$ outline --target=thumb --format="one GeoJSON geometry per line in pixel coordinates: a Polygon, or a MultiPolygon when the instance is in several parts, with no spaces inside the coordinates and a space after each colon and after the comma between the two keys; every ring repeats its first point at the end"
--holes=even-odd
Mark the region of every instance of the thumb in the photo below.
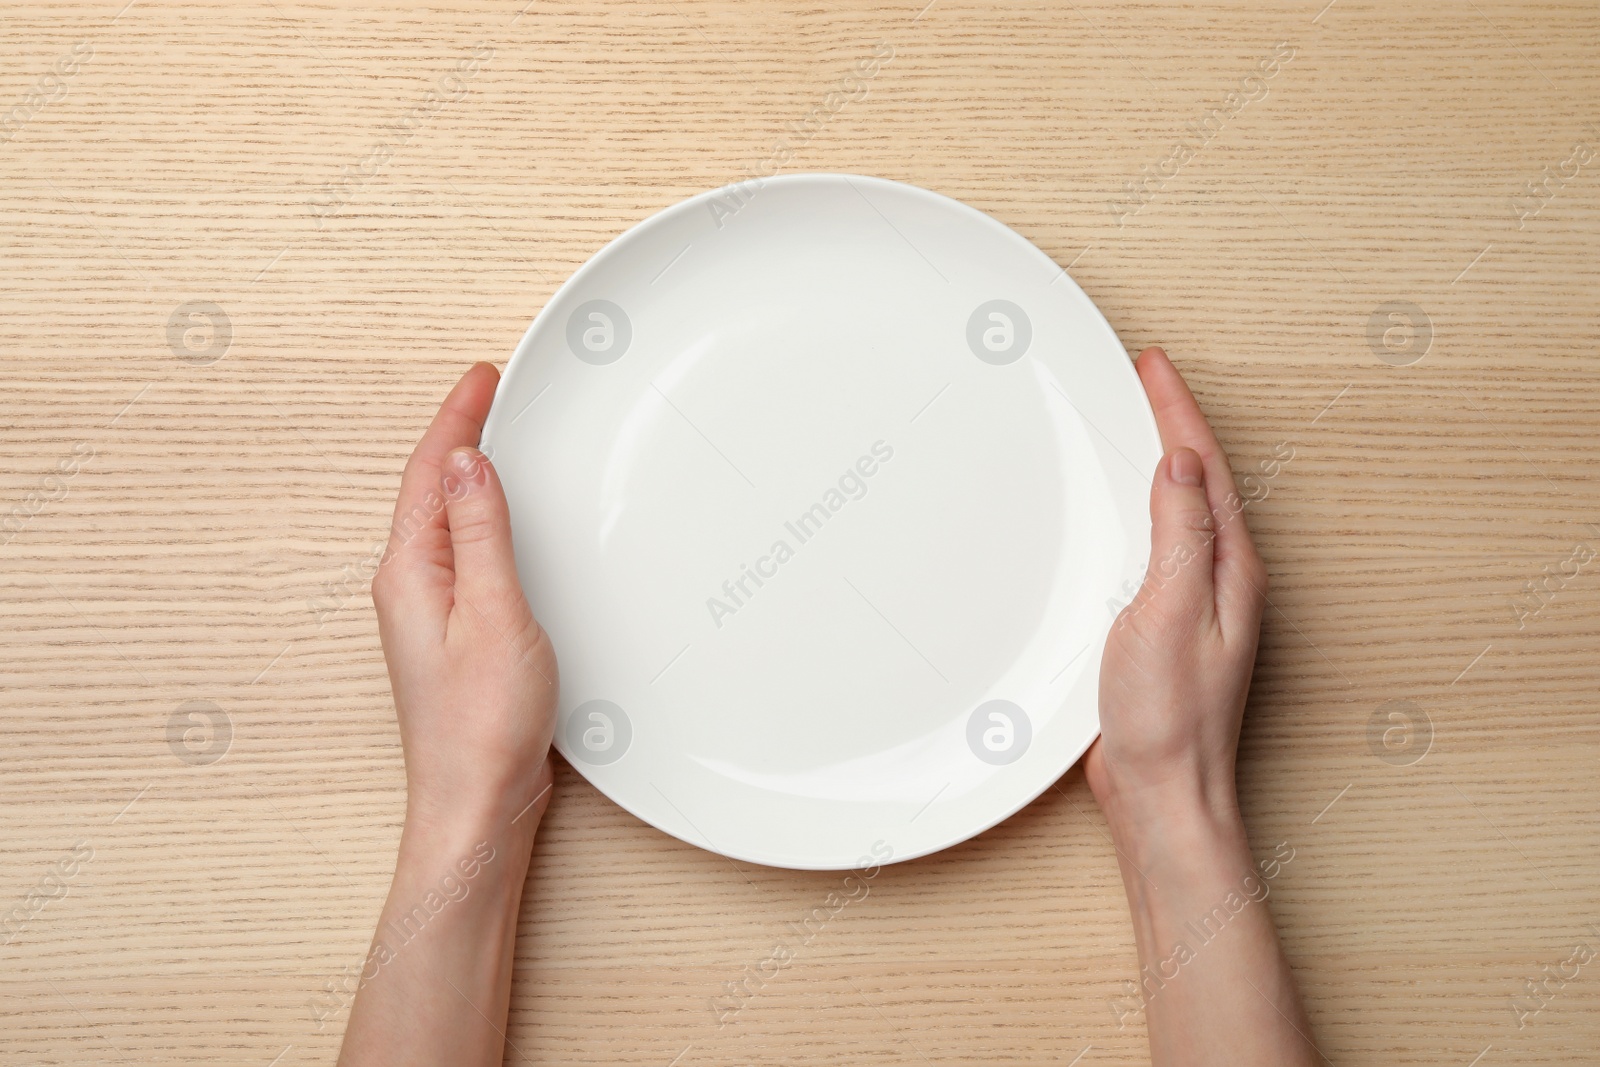
{"type": "Polygon", "coordinates": [[[1163,610],[1185,615],[1209,616],[1213,605],[1213,571],[1214,519],[1209,507],[1203,462],[1196,451],[1180,446],[1164,456],[1153,481],[1150,506],[1152,522],[1151,556],[1139,601],[1161,606],[1163,610]]]}
{"type": "Polygon", "coordinates": [[[449,453],[440,471],[454,565],[457,600],[463,600],[497,627],[514,626],[524,621],[525,605],[515,565],[509,513],[502,486],[488,458],[474,448],[456,448],[449,453]]]}

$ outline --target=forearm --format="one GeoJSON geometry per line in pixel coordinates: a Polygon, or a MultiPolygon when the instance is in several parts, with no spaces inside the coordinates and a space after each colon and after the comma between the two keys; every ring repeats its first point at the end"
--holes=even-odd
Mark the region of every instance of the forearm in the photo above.
{"type": "Polygon", "coordinates": [[[408,824],[403,834],[395,874],[364,968],[339,1062],[342,1067],[411,1064],[499,1065],[502,1061],[518,910],[531,850],[531,833],[496,820],[466,819],[447,827],[408,824]]]}
{"type": "Polygon", "coordinates": [[[1253,861],[1242,822],[1232,810],[1217,813],[1173,803],[1168,810],[1113,814],[1111,823],[1133,921],[1140,964],[1139,983],[1154,1067],[1257,1067],[1309,1067],[1320,1060],[1309,1040],[1310,1031],[1267,905],[1271,882],[1253,861]]]}

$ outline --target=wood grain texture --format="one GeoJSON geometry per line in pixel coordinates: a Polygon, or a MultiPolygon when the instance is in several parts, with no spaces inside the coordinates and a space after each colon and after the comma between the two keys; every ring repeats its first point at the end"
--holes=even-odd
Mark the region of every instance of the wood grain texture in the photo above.
{"type": "MultiPolygon", "coordinates": [[[[881,39],[895,48],[871,86],[803,143],[788,170],[854,171],[914,182],[989,210],[1068,266],[1132,349],[1164,343],[1189,378],[1242,474],[1288,442],[1295,454],[1250,512],[1275,588],[1241,752],[1240,782],[1254,842],[1296,849],[1271,898],[1325,1057],[1337,1066],[1600,1063],[1600,970],[1584,969],[1520,1028],[1511,1001],[1581,941],[1600,948],[1596,694],[1600,572],[1586,568],[1519,625],[1513,598],[1580,545],[1600,546],[1596,300],[1600,285],[1600,159],[1572,170],[1573,145],[1600,147],[1600,8],[1572,2],[992,3],[540,0],[427,6],[98,0],[8,4],[0,19],[0,107],[14,107],[0,152],[0,515],[18,516],[0,547],[4,742],[0,749],[0,908],[17,906],[79,841],[94,853],[0,951],[0,1060],[7,1064],[331,1064],[344,1016],[317,1028],[308,1000],[363,955],[390,873],[404,800],[402,763],[369,594],[336,586],[384,534],[402,461],[449,384],[472,359],[503,360],[555,287],[609,239],[667,204],[744,176],[881,39]],[[1283,41],[1294,57],[1134,214],[1107,207],[1283,41]],[[315,209],[475,47],[493,54],[325,218],[315,209]],[[212,701],[232,722],[227,755],[210,765],[182,761],[168,742],[168,720],[188,701],[212,701]],[[167,317],[196,299],[220,305],[233,331],[225,356],[207,365],[176,358],[167,317]],[[1417,306],[1432,325],[1427,355],[1405,367],[1377,358],[1368,318],[1392,300],[1417,306]],[[1431,722],[1431,749],[1410,766],[1379,760],[1368,741],[1373,713],[1408,700],[1431,722]],[[1512,198],[1561,171],[1537,213],[1520,219],[1512,198]],[[70,479],[46,479],[92,449],[70,479]]],[[[695,1067],[722,1064],[1141,1064],[1143,1026],[1111,1009],[1136,968],[1120,883],[1100,816],[1077,770],[1009,822],[945,854],[890,868],[724,1028],[708,1003],[829,892],[838,877],[758,869],[695,850],[638,823],[563,766],[522,911],[508,1061],[695,1067]]]]}

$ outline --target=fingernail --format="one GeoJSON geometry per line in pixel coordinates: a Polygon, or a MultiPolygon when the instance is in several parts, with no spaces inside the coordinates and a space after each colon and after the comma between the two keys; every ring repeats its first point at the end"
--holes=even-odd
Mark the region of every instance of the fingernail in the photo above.
{"type": "Polygon", "coordinates": [[[1169,474],[1176,483],[1189,486],[1198,487],[1203,483],[1203,465],[1197,453],[1187,448],[1175,449],[1169,459],[1169,474]]]}
{"type": "Polygon", "coordinates": [[[483,485],[486,481],[486,459],[478,450],[467,448],[460,448],[451,452],[448,458],[450,469],[468,485],[483,485]]]}

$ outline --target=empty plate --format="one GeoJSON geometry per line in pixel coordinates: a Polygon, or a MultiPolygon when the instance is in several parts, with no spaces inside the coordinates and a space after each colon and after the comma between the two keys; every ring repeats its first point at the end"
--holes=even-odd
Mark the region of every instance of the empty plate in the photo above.
{"type": "Polygon", "coordinates": [[[482,437],[509,495],[521,583],[555,646],[562,674],[556,746],[601,792],[667,834],[737,859],[790,868],[843,869],[917,857],[968,839],[1026,805],[1068,769],[1096,737],[1099,656],[1114,615],[1138,584],[1149,554],[1148,484],[1161,452],[1152,414],[1126,353],[1099,311],[1063,270],[1017,233],[976,209],[921,188],[863,176],[800,173],[707,192],[662,211],[614,240],[571,277],[534,321],[509,364],[482,437]]]}

